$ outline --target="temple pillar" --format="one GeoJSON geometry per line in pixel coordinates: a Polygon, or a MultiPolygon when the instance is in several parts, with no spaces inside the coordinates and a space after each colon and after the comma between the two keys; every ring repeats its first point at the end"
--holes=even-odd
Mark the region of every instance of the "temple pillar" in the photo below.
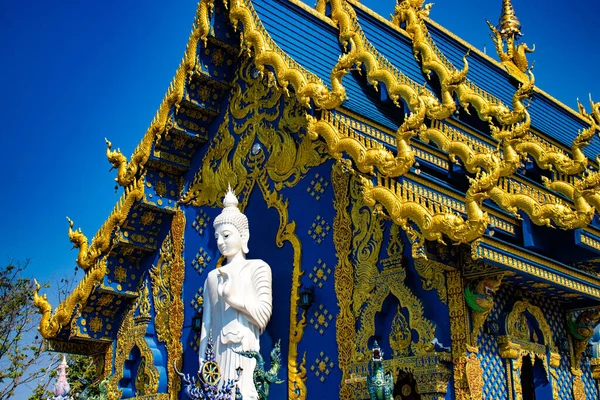
{"type": "Polygon", "coordinates": [[[452,370],[446,365],[438,362],[433,364],[415,368],[413,375],[416,381],[416,387],[417,391],[420,395],[422,400],[444,400],[448,389],[448,384],[452,375],[452,370]]]}
{"type": "Polygon", "coordinates": [[[454,384],[455,399],[458,400],[468,399],[470,395],[466,377],[466,360],[467,342],[469,335],[469,324],[467,310],[464,295],[464,281],[461,272],[456,270],[447,272],[448,301],[450,316],[450,332],[451,338],[454,384]]]}

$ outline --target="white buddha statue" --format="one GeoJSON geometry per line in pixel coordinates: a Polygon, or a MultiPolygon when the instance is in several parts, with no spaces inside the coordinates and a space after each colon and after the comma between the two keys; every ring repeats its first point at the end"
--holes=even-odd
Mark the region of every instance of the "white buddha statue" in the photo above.
{"type": "Polygon", "coordinates": [[[230,188],[223,201],[224,209],[214,220],[215,236],[220,253],[225,257],[226,261],[221,268],[210,271],[204,285],[203,317],[199,355],[201,359],[205,354],[208,336],[212,332],[214,342],[215,360],[220,368],[222,382],[237,378],[237,367],[243,368],[239,385],[244,400],[259,399],[253,381],[253,374],[256,363],[254,359],[239,355],[235,351],[260,350],[259,337],[267,325],[272,313],[272,276],[270,266],[261,260],[247,260],[249,233],[247,217],[238,208],[238,200],[230,188]]]}

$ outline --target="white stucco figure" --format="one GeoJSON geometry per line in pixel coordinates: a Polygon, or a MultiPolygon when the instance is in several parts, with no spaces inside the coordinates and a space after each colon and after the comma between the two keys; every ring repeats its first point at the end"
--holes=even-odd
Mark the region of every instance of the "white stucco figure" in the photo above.
{"type": "Polygon", "coordinates": [[[238,200],[230,188],[224,199],[224,210],[214,219],[215,236],[219,250],[226,260],[221,268],[210,271],[204,285],[203,319],[199,352],[200,359],[205,356],[208,334],[212,332],[214,342],[215,360],[220,367],[222,382],[237,377],[236,368],[243,368],[239,385],[244,400],[259,399],[253,381],[253,373],[256,363],[254,359],[243,357],[234,351],[260,350],[259,337],[269,322],[272,310],[272,278],[270,266],[261,260],[246,260],[248,250],[249,230],[247,217],[238,209],[238,200]]]}

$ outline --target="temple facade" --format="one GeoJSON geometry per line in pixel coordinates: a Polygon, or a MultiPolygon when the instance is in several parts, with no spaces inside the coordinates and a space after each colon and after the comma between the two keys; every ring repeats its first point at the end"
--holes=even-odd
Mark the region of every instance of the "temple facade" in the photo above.
{"type": "Polygon", "coordinates": [[[67,299],[54,308],[38,289],[34,299],[42,315],[40,331],[54,351],[93,355],[111,399],[186,399],[178,372],[197,373],[204,283],[209,271],[222,265],[212,223],[222,208],[223,197],[230,184],[250,222],[250,257],[266,260],[273,273],[273,308],[271,320],[261,338],[261,350],[268,365],[270,349],[281,340],[281,375],[285,382],[271,387],[270,399],[368,399],[375,340],[383,353],[382,369],[393,377],[393,399],[599,399],[600,357],[593,331],[600,319],[600,218],[600,173],[598,168],[600,103],[572,110],[537,88],[529,60],[534,47],[520,42],[521,26],[510,1],[504,0],[498,24],[489,24],[499,59],[488,56],[428,18],[430,6],[419,0],[399,0],[389,21],[354,0],[318,1],[314,9],[297,0],[200,0],[184,58],[155,117],[130,159],[107,142],[106,156],[115,169],[123,195],[91,240],[70,220],[69,237],[78,250],[77,263],[86,274],[67,299]]]}

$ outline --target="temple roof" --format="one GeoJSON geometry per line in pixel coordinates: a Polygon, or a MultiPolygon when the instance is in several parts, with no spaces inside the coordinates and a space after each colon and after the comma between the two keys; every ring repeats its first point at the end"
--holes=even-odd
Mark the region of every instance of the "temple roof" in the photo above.
{"type": "MultiPolygon", "coordinates": [[[[541,246],[533,242],[526,253],[513,244],[539,234],[515,213],[526,210],[533,219],[540,202],[580,217],[585,212],[573,211],[568,189],[556,193],[540,184],[547,175],[523,176],[521,161],[512,173],[497,178],[496,189],[519,200],[515,205],[485,200],[489,190],[467,206],[466,190],[474,179],[465,179],[465,157],[453,164],[449,150],[422,140],[416,133],[409,137],[414,164],[400,159],[399,144],[403,140],[400,128],[408,125],[423,103],[445,116],[428,115],[432,127],[476,151],[475,155],[498,156],[498,140],[490,134],[489,120],[513,130],[530,117],[533,137],[557,148],[563,158],[571,157],[571,145],[582,129],[590,127],[585,118],[534,87],[528,109],[517,95],[528,86],[515,79],[501,64],[474,48],[426,17],[428,8],[412,8],[413,25],[387,21],[356,1],[336,2],[334,20],[297,1],[239,0],[219,15],[220,20],[210,19],[209,2],[201,1],[185,55],[153,122],[129,160],[108,143],[107,156],[118,172],[117,182],[125,188],[122,198],[90,243],[81,231],[69,229],[70,240],[79,248],[78,263],[87,274],[71,296],[52,313],[49,303],[36,293],[36,303],[44,315],[40,326],[43,336],[61,341],[110,341],[118,326],[91,334],[85,326],[86,318],[119,318],[133,301],[140,276],[139,261],[158,250],[157,244],[179,207],[182,181],[190,169],[194,155],[213,139],[215,118],[225,112],[220,103],[227,95],[239,54],[249,54],[306,108],[307,118],[338,127],[337,137],[328,142],[332,158],[342,153],[351,158],[365,174],[373,177],[373,188],[400,203],[410,198],[431,209],[423,218],[440,217],[440,233],[458,243],[473,242],[474,255],[532,278],[562,285],[574,295],[580,307],[600,302],[600,279],[595,274],[579,273],[576,278],[565,280],[577,259],[548,261],[542,256],[518,269],[524,259],[532,259],[541,246]],[[423,72],[423,54],[427,52],[435,59],[435,71],[423,72]],[[406,168],[389,173],[384,170],[390,157],[406,168]],[[356,49],[361,59],[343,66],[344,56],[356,49]],[[103,304],[115,305],[106,316],[97,316],[95,310],[103,304]],[[352,149],[336,147],[339,139],[354,140],[352,149]],[[471,99],[466,108],[454,104],[461,95],[471,99]],[[472,218],[473,203],[478,207],[478,219],[472,218]],[[546,270],[561,270],[551,280],[546,270]],[[371,160],[363,155],[370,151],[378,155],[371,160]],[[505,254],[518,254],[512,262],[505,254]],[[137,269],[129,280],[127,270],[137,269]],[[471,230],[468,236],[458,236],[464,231],[471,230]],[[234,34],[234,26],[245,35],[234,34]],[[423,48],[414,49],[416,39],[423,48]],[[82,317],[84,324],[72,322],[82,317]],[[208,88],[208,95],[197,88],[208,88]]],[[[570,240],[582,245],[581,257],[589,259],[600,251],[600,238],[592,227],[569,230],[570,240]]],[[[574,222],[555,212],[549,222],[539,217],[535,224],[567,227],[574,222]]],[[[582,150],[590,158],[600,153],[600,143],[596,140],[582,150]]],[[[478,179],[482,179],[481,166],[468,171],[478,179]]],[[[398,204],[390,202],[383,207],[391,214],[398,204]]],[[[513,29],[518,21],[507,17],[513,29]]]]}
{"type": "MultiPolygon", "coordinates": [[[[320,78],[330,87],[330,74],[341,53],[337,28],[328,17],[316,19],[303,3],[292,1],[288,3],[259,0],[252,2],[260,20],[276,43],[296,61],[320,78]],[[296,32],[304,32],[303,45],[298,46],[296,32]],[[315,22],[310,25],[304,23],[308,18],[315,22]],[[286,20],[285,28],[280,22],[282,18],[286,20]]],[[[463,68],[463,56],[470,51],[467,79],[480,89],[510,107],[512,103],[512,97],[518,85],[501,64],[430,19],[426,19],[428,31],[433,41],[450,63],[458,69],[463,68]]],[[[422,85],[426,81],[419,64],[412,55],[411,41],[405,31],[358,2],[347,1],[354,7],[361,27],[367,38],[379,53],[395,67],[417,83],[422,85]]],[[[532,127],[548,139],[556,141],[568,149],[580,130],[590,127],[576,112],[536,87],[529,109],[532,119],[532,127]]],[[[347,97],[344,106],[392,129],[396,129],[397,125],[384,110],[371,103],[363,102],[364,89],[351,74],[344,77],[343,83],[347,90],[347,97]]],[[[600,153],[600,140],[594,140],[583,151],[591,159],[600,153]]],[[[503,8],[513,10],[509,1],[507,7],[504,3],[503,8]]]]}

